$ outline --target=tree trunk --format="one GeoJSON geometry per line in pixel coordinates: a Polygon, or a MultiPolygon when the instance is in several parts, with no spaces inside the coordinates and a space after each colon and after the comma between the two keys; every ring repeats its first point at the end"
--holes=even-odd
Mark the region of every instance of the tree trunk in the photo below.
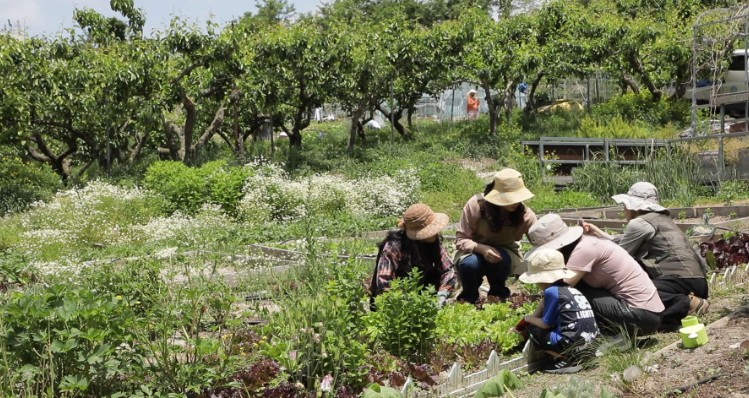
{"type": "Polygon", "coordinates": [[[358,123],[359,119],[363,116],[363,110],[359,109],[353,111],[351,115],[351,124],[348,142],[347,149],[348,152],[351,153],[353,152],[355,145],[358,127],[358,123]]]}
{"type": "Polygon", "coordinates": [[[530,113],[535,107],[535,93],[538,86],[543,78],[545,74],[544,72],[540,72],[536,77],[532,83],[530,91],[526,99],[526,105],[524,111],[530,113]]]}
{"type": "Polygon", "coordinates": [[[377,108],[393,125],[396,130],[402,137],[407,139],[410,138],[410,134],[405,130],[404,126],[400,123],[404,110],[400,108],[395,111],[389,113],[384,110],[379,104],[377,108]]]}
{"type": "Polygon", "coordinates": [[[622,75],[622,80],[624,84],[625,89],[622,90],[624,94],[626,91],[626,87],[630,88],[634,93],[639,95],[640,94],[640,90],[638,85],[636,81],[630,76],[625,73],[625,74],[622,75]]]}
{"type": "Polygon", "coordinates": [[[407,117],[407,124],[409,131],[413,132],[413,126],[412,117],[414,113],[415,109],[416,108],[410,107],[408,108],[407,117]]]}
{"type": "Polygon", "coordinates": [[[659,101],[662,96],[662,91],[655,86],[652,80],[639,59],[634,57],[630,57],[629,60],[630,65],[639,75],[640,79],[647,89],[651,92],[653,101],[655,102],[659,101]]]}
{"type": "Polygon", "coordinates": [[[68,148],[62,154],[58,155],[53,154],[51,150],[39,133],[36,133],[31,137],[33,142],[37,145],[37,149],[30,146],[26,147],[27,152],[31,158],[39,162],[47,164],[60,176],[61,180],[66,187],[70,181],[72,173],[71,169],[72,161],[68,158],[78,150],[75,142],[67,142],[68,148]]]}
{"type": "Polygon", "coordinates": [[[494,98],[493,99],[490,91],[491,87],[488,83],[482,83],[482,87],[485,93],[485,99],[487,103],[489,113],[490,121],[490,135],[495,137],[497,126],[498,126],[499,110],[497,109],[497,105],[494,98]]]}

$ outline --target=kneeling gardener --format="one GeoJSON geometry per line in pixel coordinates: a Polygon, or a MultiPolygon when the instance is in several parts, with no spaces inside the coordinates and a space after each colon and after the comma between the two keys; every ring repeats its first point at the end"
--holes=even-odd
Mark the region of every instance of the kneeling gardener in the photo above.
{"type": "Polygon", "coordinates": [[[574,373],[581,369],[577,353],[600,334],[593,311],[587,299],[580,291],[564,283],[562,279],[572,277],[575,273],[566,269],[563,256],[559,251],[551,249],[542,249],[530,254],[528,260],[528,271],[519,276],[523,283],[534,283],[544,291],[542,300],[534,313],[526,316],[516,329],[522,333],[527,330],[534,345],[551,356],[554,361],[545,371],[551,373],[574,373]]]}

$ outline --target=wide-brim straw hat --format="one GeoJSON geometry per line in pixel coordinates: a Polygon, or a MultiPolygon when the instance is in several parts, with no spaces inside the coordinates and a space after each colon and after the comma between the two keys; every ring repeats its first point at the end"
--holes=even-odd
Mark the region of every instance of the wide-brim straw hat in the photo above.
{"type": "Polygon", "coordinates": [[[468,92],[468,94],[475,94],[478,92],[474,89],[470,89],[468,92]]]}
{"type": "Polygon", "coordinates": [[[527,234],[531,244],[535,247],[526,255],[528,256],[542,249],[551,249],[558,250],[578,240],[583,234],[583,228],[580,226],[568,226],[561,218],[558,214],[550,213],[540,218],[530,228],[527,234]]]}
{"type": "Polygon", "coordinates": [[[401,225],[406,231],[408,238],[415,240],[422,240],[438,234],[446,227],[449,222],[449,217],[447,214],[434,212],[427,204],[419,203],[409,207],[404,214],[401,225]]]}
{"type": "Polygon", "coordinates": [[[485,196],[485,200],[495,205],[502,206],[507,206],[523,202],[534,197],[534,194],[529,191],[525,186],[521,173],[511,168],[505,168],[496,173],[493,179],[494,185],[491,191],[485,196]]]}
{"type": "Polygon", "coordinates": [[[631,186],[627,194],[620,194],[612,196],[612,199],[619,204],[623,204],[626,209],[634,211],[662,212],[668,210],[659,204],[659,195],[656,187],[652,183],[640,181],[631,186]]]}
{"type": "Polygon", "coordinates": [[[529,269],[518,278],[525,283],[553,283],[561,279],[570,278],[574,276],[576,272],[566,269],[562,253],[556,250],[550,249],[542,249],[528,255],[526,261],[529,269]]]}

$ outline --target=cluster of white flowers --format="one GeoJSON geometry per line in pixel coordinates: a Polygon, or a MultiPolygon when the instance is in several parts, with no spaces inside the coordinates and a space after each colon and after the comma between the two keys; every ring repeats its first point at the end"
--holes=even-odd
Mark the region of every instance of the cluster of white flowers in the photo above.
{"type": "Polygon", "coordinates": [[[335,175],[315,175],[301,179],[293,179],[285,172],[277,166],[266,165],[258,168],[255,174],[248,178],[244,187],[244,196],[239,205],[240,214],[248,221],[293,220],[303,218],[310,210],[326,213],[342,212],[360,216],[389,216],[399,214],[418,199],[420,182],[414,170],[404,170],[393,176],[372,176],[351,180],[335,175]]]}
{"type": "Polygon", "coordinates": [[[204,205],[196,216],[189,216],[177,211],[170,216],[154,218],[144,225],[133,225],[130,229],[132,240],[151,245],[157,245],[161,243],[179,243],[183,248],[201,244],[203,240],[210,240],[214,231],[225,228],[234,221],[225,215],[217,205],[204,205]]]}

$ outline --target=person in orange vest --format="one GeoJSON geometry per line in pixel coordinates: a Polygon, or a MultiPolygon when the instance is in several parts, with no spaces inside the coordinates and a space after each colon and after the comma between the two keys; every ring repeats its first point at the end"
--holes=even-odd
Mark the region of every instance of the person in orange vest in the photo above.
{"type": "Polygon", "coordinates": [[[467,114],[469,119],[474,119],[478,116],[479,112],[480,101],[476,96],[476,90],[472,89],[468,92],[467,107],[467,114]]]}

